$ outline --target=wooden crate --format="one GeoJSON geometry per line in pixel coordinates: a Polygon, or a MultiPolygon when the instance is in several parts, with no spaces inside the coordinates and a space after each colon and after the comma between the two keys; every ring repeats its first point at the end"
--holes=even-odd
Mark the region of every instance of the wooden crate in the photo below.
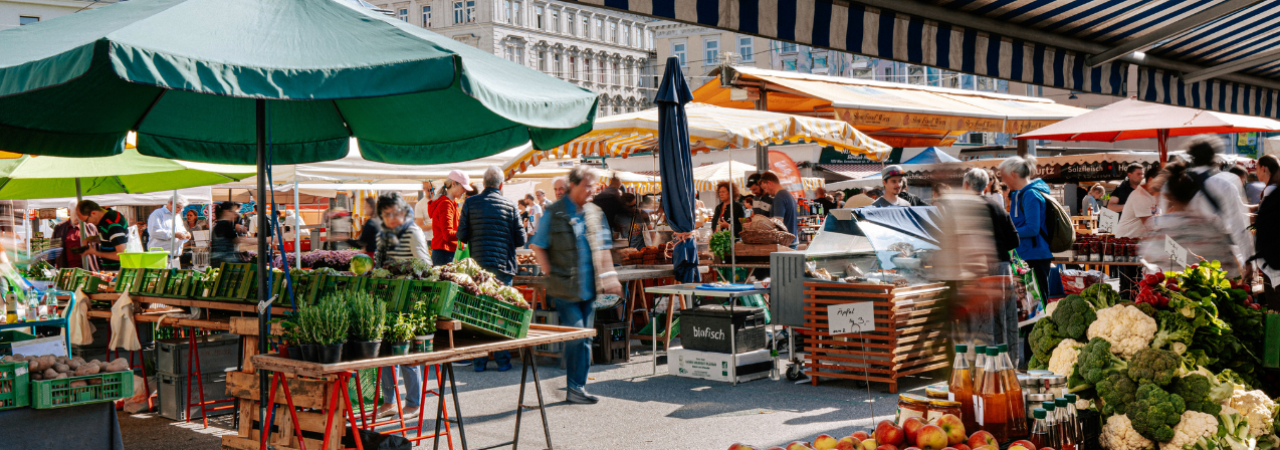
{"type": "Polygon", "coordinates": [[[946,333],[947,320],[946,307],[948,287],[942,283],[897,287],[891,285],[818,282],[805,282],[804,308],[806,347],[809,357],[805,363],[806,371],[816,386],[820,378],[839,378],[888,383],[890,393],[897,393],[898,378],[948,367],[951,363],[949,338],[946,333]],[[828,333],[827,306],[872,300],[876,312],[874,330],[866,333],[832,336],[828,333]]]}

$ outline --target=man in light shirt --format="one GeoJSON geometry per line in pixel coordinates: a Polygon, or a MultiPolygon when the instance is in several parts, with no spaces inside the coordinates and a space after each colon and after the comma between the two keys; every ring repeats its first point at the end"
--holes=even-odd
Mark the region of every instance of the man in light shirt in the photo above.
{"type": "Polygon", "coordinates": [[[183,243],[192,237],[178,215],[188,204],[186,197],[181,195],[176,195],[176,203],[174,198],[170,198],[166,205],[153,211],[149,216],[146,224],[150,234],[150,241],[149,245],[162,248],[169,253],[170,258],[176,258],[181,255],[183,243]]]}
{"type": "Polygon", "coordinates": [[[1125,238],[1139,238],[1145,235],[1149,228],[1147,223],[1150,218],[1156,215],[1159,199],[1159,188],[1152,181],[1159,174],[1160,168],[1154,165],[1146,170],[1144,178],[1145,182],[1134,188],[1123,207],[1121,218],[1116,227],[1115,236],[1125,238]]]}
{"type": "Polygon", "coordinates": [[[413,209],[414,219],[419,228],[422,230],[428,243],[429,243],[433,236],[432,229],[432,220],[427,211],[430,202],[433,196],[433,185],[431,181],[425,181],[422,183],[423,193],[424,193],[420,201],[415,204],[413,209]]]}

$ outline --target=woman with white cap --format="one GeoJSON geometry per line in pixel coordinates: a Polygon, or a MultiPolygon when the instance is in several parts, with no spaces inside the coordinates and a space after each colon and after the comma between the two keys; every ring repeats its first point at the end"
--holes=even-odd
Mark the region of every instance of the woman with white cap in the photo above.
{"type": "Polygon", "coordinates": [[[459,219],[459,211],[458,202],[465,193],[474,191],[468,176],[460,170],[454,170],[449,173],[440,190],[437,198],[428,204],[428,215],[431,219],[432,223],[431,257],[433,265],[443,265],[452,262],[458,246],[458,239],[457,235],[459,219]]]}

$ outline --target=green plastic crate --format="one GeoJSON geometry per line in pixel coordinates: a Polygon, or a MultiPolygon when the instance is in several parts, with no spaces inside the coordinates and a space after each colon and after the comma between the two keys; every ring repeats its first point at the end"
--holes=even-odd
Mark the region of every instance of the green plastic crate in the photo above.
{"type": "Polygon", "coordinates": [[[12,354],[12,343],[36,339],[36,337],[30,334],[17,330],[4,330],[0,332],[0,355],[8,355],[12,354]]]}
{"type": "Polygon", "coordinates": [[[103,374],[88,375],[51,380],[31,381],[31,407],[38,409],[47,409],[116,401],[133,395],[133,371],[125,371],[103,374]],[[85,381],[89,383],[86,387],[74,387],[69,386],[76,381],[85,381]]]}
{"type": "Polygon", "coordinates": [[[354,276],[324,275],[316,295],[320,297],[325,294],[345,290],[358,290],[363,288],[368,279],[362,277],[354,276]]]}
{"type": "Polygon", "coordinates": [[[293,287],[293,291],[296,299],[299,304],[314,302],[320,284],[317,280],[322,276],[308,272],[307,274],[292,275],[293,287]]]}
{"type": "Polygon", "coordinates": [[[399,309],[404,302],[404,297],[407,291],[406,286],[410,280],[397,279],[367,278],[364,282],[363,288],[376,298],[383,301],[392,311],[403,311],[399,309]]]}
{"type": "Polygon", "coordinates": [[[72,268],[64,268],[59,270],[57,275],[55,278],[54,283],[58,290],[65,290],[69,291],[73,290],[74,280],[78,277],[78,273],[82,269],[72,268]]]}
{"type": "Polygon", "coordinates": [[[1280,367],[1280,314],[1266,314],[1264,323],[1265,331],[1263,358],[1263,366],[1269,368],[1276,368],[1280,367]]]}
{"type": "Polygon", "coordinates": [[[161,278],[164,274],[164,269],[138,269],[133,281],[129,286],[128,292],[132,295],[152,295],[158,289],[162,290],[162,287],[157,287],[161,278]]]}
{"type": "Polygon", "coordinates": [[[461,289],[457,284],[446,281],[409,281],[406,286],[406,291],[402,298],[401,304],[395,310],[399,312],[408,312],[412,310],[413,305],[419,302],[426,302],[430,305],[428,311],[434,313],[438,318],[445,319],[451,318],[454,300],[461,289]]]}
{"type": "Polygon", "coordinates": [[[163,297],[176,298],[189,298],[194,295],[199,279],[198,273],[192,270],[171,269],[167,269],[168,273],[163,279],[163,290],[158,295],[163,297]]]}
{"type": "Polygon", "coordinates": [[[451,318],[460,321],[464,327],[490,335],[512,339],[526,338],[533,314],[532,310],[517,307],[493,298],[482,296],[476,296],[460,291],[454,299],[451,318]]]}
{"type": "Polygon", "coordinates": [[[138,274],[143,269],[126,268],[122,268],[115,277],[114,286],[114,292],[129,292],[138,274]]]}
{"type": "Polygon", "coordinates": [[[2,363],[0,367],[0,410],[6,410],[30,406],[31,387],[26,363],[2,363]]]}
{"type": "MultiPolygon", "coordinates": [[[[221,274],[215,298],[224,300],[243,301],[250,299],[250,293],[254,292],[256,276],[256,265],[249,263],[224,263],[221,268],[221,274]]],[[[257,301],[255,293],[253,301],[257,301]]]]}

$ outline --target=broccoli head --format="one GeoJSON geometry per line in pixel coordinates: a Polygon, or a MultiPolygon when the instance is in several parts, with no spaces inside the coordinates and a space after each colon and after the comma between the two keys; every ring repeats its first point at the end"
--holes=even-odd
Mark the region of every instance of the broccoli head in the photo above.
{"type": "Polygon", "coordinates": [[[1115,305],[1121,302],[1121,298],[1119,293],[1106,283],[1095,283],[1082,291],[1081,295],[1090,301],[1095,309],[1104,309],[1115,305]]]}
{"type": "Polygon", "coordinates": [[[1129,363],[1111,353],[1111,343],[1104,338],[1093,338],[1080,350],[1077,369],[1083,379],[1092,384],[1097,384],[1108,375],[1114,372],[1125,373],[1129,368],[1129,363]]]}
{"type": "Polygon", "coordinates": [[[1194,326],[1180,314],[1176,312],[1165,310],[1157,312],[1154,317],[1158,323],[1159,328],[1153,339],[1151,346],[1153,348],[1164,348],[1172,343],[1179,342],[1186,344],[1191,343],[1196,330],[1194,326]]]}
{"type": "Polygon", "coordinates": [[[1085,298],[1078,295],[1070,295],[1059,301],[1059,304],[1051,317],[1057,326],[1059,332],[1063,337],[1078,340],[1084,340],[1089,326],[1098,318],[1092,306],[1085,298]]]}
{"type": "Polygon", "coordinates": [[[1047,370],[1048,365],[1046,361],[1039,359],[1039,357],[1033,354],[1028,361],[1028,370],[1047,370]]]}
{"type": "Polygon", "coordinates": [[[1215,379],[1211,380],[1201,373],[1193,373],[1174,380],[1170,386],[1169,392],[1179,395],[1183,399],[1187,409],[1217,416],[1221,411],[1221,404],[1224,392],[1226,399],[1230,397],[1233,389],[1230,384],[1220,383],[1215,379]]]}
{"type": "Polygon", "coordinates": [[[1054,322],[1048,318],[1044,318],[1036,322],[1028,338],[1033,353],[1041,361],[1047,362],[1050,358],[1055,347],[1062,341],[1064,337],[1060,335],[1058,327],[1054,322]]]}
{"type": "Polygon", "coordinates": [[[1171,351],[1152,348],[1145,348],[1140,350],[1130,359],[1127,373],[1130,378],[1141,384],[1154,383],[1160,386],[1168,385],[1174,378],[1177,372],[1181,367],[1183,362],[1180,356],[1171,351]]]}
{"type": "Polygon", "coordinates": [[[1095,385],[1098,396],[1104,402],[1101,411],[1104,415],[1123,414],[1126,406],[1134,402],[1138,386],[1122,372],[1112,372],[1095,385]]]}
{"type": "Polygon", "coordinates": [[[1187,409],[1183,400],[1179,395],[1167,392],[1155,384],[1141,384],[1136,392],[1134,402],[1130,403],[1126,410],[1126,416],[1131,420],[1134,430],[1146,438],[1159,442],[1169,442],[1174,436],[1174,427],[1180,422],[1182,413],[1187,409]]]}

